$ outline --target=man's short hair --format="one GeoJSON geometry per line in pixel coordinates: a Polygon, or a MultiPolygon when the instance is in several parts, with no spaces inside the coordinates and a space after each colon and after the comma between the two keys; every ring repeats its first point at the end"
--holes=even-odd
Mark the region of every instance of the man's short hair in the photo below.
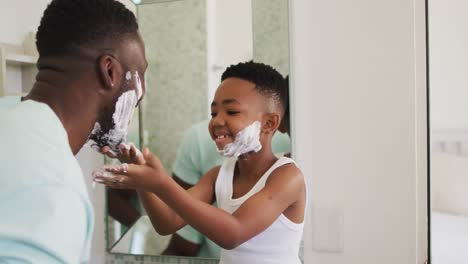
{"type": "Polygon", "coordinates": [[[123,38],[138,33],[138,25],[134,14],[121,3],[114,0],[53,0],[45,10],[36,35],[36,45],[40,56],[49,56],[79,54],[82,48],[99,48],[99,45],[105,41],[119,41],[123,38]]]}
{"type": "Polygon", "coordinates": [[[229,66],[222,75],[221,82],[229,78],[237,78],[245,80],[255,84],[255,90],[267,98],[271,99],[276,109],[283,115],[287,105],[287,88],[285,80],[281,74],[271,66],[261,63],[251,61],[229,66]]]}

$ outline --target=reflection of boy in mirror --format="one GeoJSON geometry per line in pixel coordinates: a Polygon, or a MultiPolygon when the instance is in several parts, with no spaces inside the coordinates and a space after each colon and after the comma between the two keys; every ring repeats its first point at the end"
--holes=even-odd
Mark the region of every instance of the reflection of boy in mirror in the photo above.
{"type": "Polygon", "coordinates": [[[36,43],[39,55],[37,63],[38,72],[31,92],[22,99],[18,98],[12,103],[11,98],[0,99],[0,144],[2,148],[0,152],[0,192],[4,198],[0,200],[0,263],[88,263],[89,252],[94,219],[93,211],[79,165],[74,156],[83,146],[91,134],[96,135],[100,144],[115,144],[125,138],[125,122],[129,122],[126,113],[118,109],[133,109],[144,93],[144,86],[139,91],[136,78],[126,78],[126,72],[139,73],[142,79],[146,68],[144,45],[139,33],[135,16],[120,3],[113,0],[52,0],[44,12],[36,36],[36,43]],[[114,118],[114,112],[118,112],[118,118],[114,118]],[[104,134],[109,136],[106,141],[104,134]]]}
{"type": "Polygon", "coordinates": [[[119,222],[127,228],[132,225],[140,218],[141,214],[138,209],[138,196],[134,190],[125,190],[108,188],[106,191],[107,207],[107,211],[110,216],[119,222]]]}
{"type": "Polygon", "coordinates": [[[279,126],[285,109],[284,80],[280,74],[270,67],[263,64],[250,62],[231,66],[225,72],[212,104],[212,118],[209,125],[210,134],[220,152],[227,157],[223,164],[212,169],[193,187],[186,191],[181,187],[167,174],[158,158],[145,149],[142,156],[136,161],[141,165],[128,164],[107,167],[104,172],[95,173],[95,181],[117,188],[130,188],[139,190],[144,205],[155,229],[161,234],[171,234],[188,223],[223,248],[220,263],[301,263],[298,254],[303,229],[306,204],[306,187],[303,175],[290,158],[284,157],[279,158],[274,155],[271,146],[272,138],[279,126]],[[215,200],[219,209],[211,205],[215,200]],[[249,80],[261,80],[259,83],[249,80]]]}
{"type": "MultiPolygon", "coordinates": [[[[200,179],[205,174],[213,167],[221,165],[225,158],[218,153],[216,146],[209,133],[208,129],[209,120],[204,120],[194,125],[187,130],[179,147],[174,165],[173,166],[173,179],[186,189],[193,187],[200,179]]],[[[219,258],[221,248],[192,227],[188,225],[177,231],[172,237],[168,246],[162,254],[169,255],[193,256],[219,258]]],[[[275,133],[272,140],[272,147],[273,153],[290,153],[289,122],[289,106],[288,89],[286,93],[285,103],[287,104],[284,117],[279,128],[279,132],[275,133]]]]}

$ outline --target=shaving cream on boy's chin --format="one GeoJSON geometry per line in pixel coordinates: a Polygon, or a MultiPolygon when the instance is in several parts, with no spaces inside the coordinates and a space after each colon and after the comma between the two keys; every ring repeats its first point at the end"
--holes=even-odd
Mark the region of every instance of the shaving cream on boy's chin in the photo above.
{"type": "Polygon", "coordinates": [[[256,152],[260,151],[262,147],[260,141],[260,129],[261,125],[260,121],[255,121],[250,125],[239,131],[235,138],[233,142],[228,144],[221,150],[218,149],[218,152],[222,155],[226,157],[237,157],[252,151],[256,152]]]}

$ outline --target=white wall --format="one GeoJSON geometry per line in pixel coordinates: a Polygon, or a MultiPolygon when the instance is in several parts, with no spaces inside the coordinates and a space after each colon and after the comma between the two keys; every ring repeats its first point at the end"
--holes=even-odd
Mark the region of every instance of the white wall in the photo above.
{"type": "MultiPolygon", "coordinates": [[[[0,43],[5,43],[17,45],[21,45],[29,32],[36,32],[38,26],[44,10],[51,0],[16,0],[14,1],[0,0],[0,43]]],[[[22,89],[22,83],[21,66],[7,66],[7,91],[12,94],[21,93],[22,89]]],[[[136,11],[135,5],[129,0],[118,0],[125,4],[134,14],[136,11]]]]}
{"type": "Polygon", "coordinates": [[[20,0],[12,1],[2,0],[0,3],[0,42],[20,45],[23,41],[27,34],[27,33],[36,31],[43,11],[51,0],[20,0]]]}
{"type": "MultiPolygon", "coordinates": [[[[0,3],[0,42],[10,44],[21,45],[29,32],[35,32],[39,24],[42,12],[46,7],[50,0],[20,0],[12,1],[2,0],[0,3]]],[[[22,87],[22,83],[21,66],[13,66],[7,65],[7,85],[6,89],[9,93],[14,94],[21,93],[22,87]]]]}
{"type": "Polygon", "coordinates": [[[386,0],[296,0],[290,1],[292,77],[293,145],[295,157],[309,181],[312,200],[305,232],[305,262],[325,264],[403,264],[423,263],[426,253],[427,228],[425,224],[426,206],[425,190],[426,182],[425,110],[424,1],[386,0]]]}
{"type": "Polygon", "coordinates": [[[431,124],[431,128],[436,129],[468,129],[468,77],[468,17],[465,11],[468,10],[468,2],[464,0],[429,0],[429,36],[430,90],[431,124]]]}
{"type": "Polygon", "coordinates": [[[251,0],[238,0],[234,1],[226,0],[216,0],[216,42],[217,42],[215,54],[218,63],[224,66],[228,66],[232,64],[247,60],[252,59],[253,53],[252,26],[252,5],[251,0]]]}
{"type": "MultiPolygon", "coordinates": [[[[29,32],[36,32],[38,26],[44,10],[47,6],[50,0],[16,0],[14,1],[0,0],[0,42],[15,44],[21,44],[26,36],[29,32]]],[[[131,10],[135,12],[135,7],[130,0],[119,0],[122,2],[131,10]]]]}

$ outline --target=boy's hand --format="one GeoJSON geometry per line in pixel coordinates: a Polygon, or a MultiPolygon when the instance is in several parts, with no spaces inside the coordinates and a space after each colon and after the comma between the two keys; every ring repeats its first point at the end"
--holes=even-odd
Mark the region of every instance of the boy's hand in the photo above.
{"type": "Polygon", "coordinates": [[[121,189],[132,189],[148,191],[154,191],[160,184],[161,180],[166,174],[160,160],[155,156],[146,148],[145,148],[141,159],[146,162],[142,164],[137,165],[124,163],[120,165],[112,166],[105,166],[103,171],[94,171],[93,176],[95,182],[104,184],[112,188],[121,189]]]}
{"type": "Polygon", "coordinates": [[[131,143],[127,145],[123,143],[122,142],[119,146],[120,150],[120,154],[117,154],[111,150],[108,146],[103,147],[101,150],[102,153],[108,157],[113,159],[117,158],[121,163],[135,164],[139,164],[140,165],[145,164],[145,160],[143,157],[142,153],[137,149],[133,143],[131,143]]]}

